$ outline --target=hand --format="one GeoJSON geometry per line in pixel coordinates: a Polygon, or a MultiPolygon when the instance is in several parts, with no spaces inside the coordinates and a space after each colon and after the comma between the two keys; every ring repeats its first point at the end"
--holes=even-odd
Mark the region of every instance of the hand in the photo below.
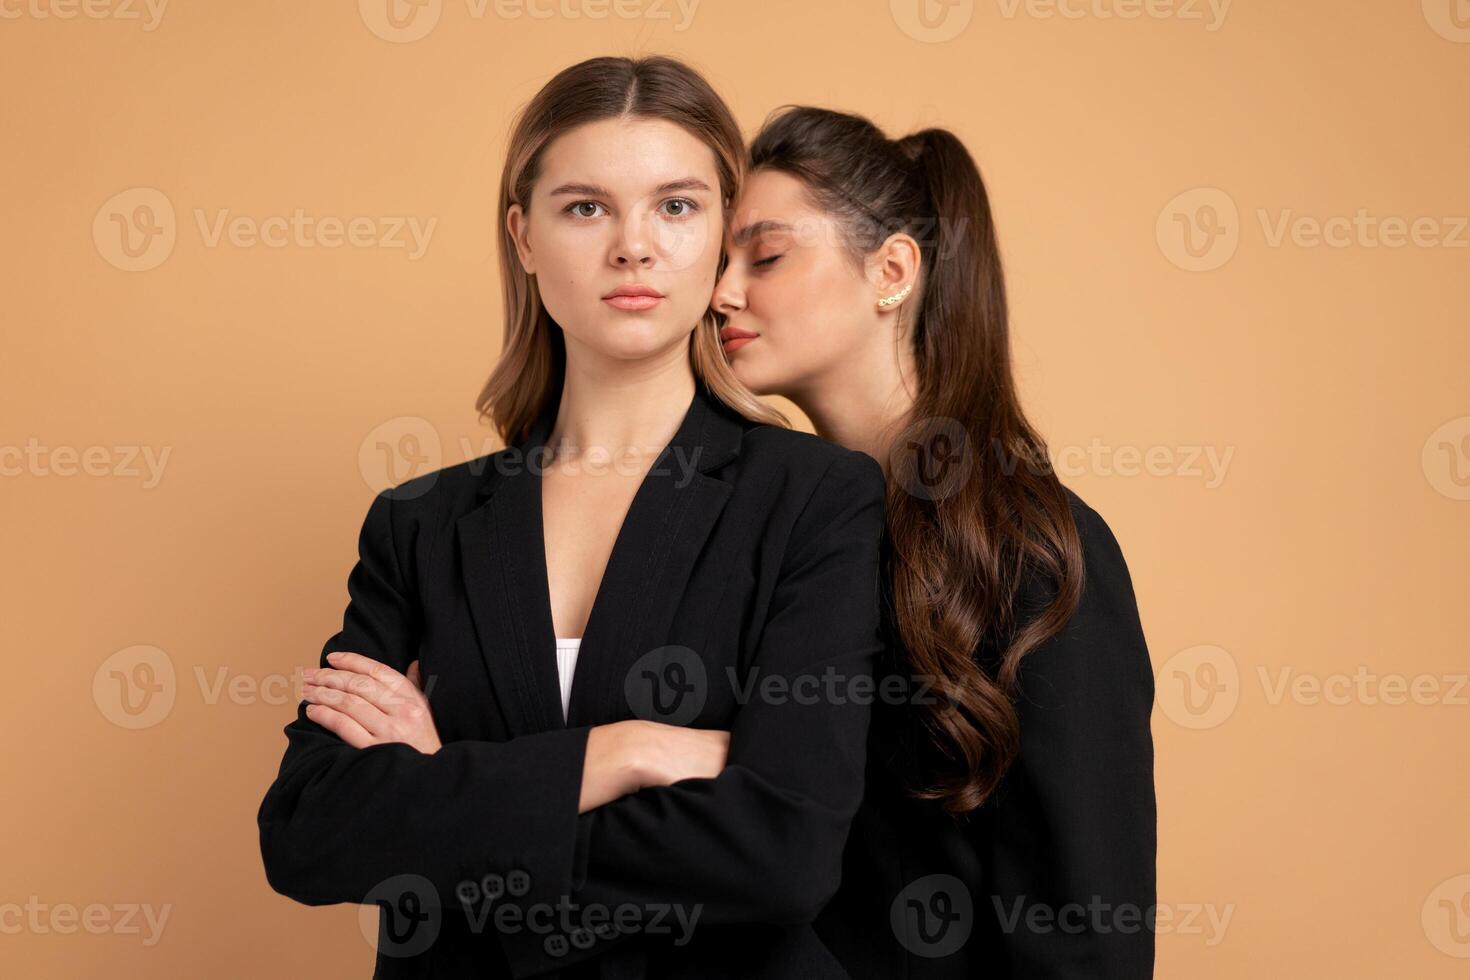
{"type": "Polygon", "coordinates": [[[685,779],[698,778],[715,778],[725,769],[730,741],[729,731],[695,729],[647,721],[628,722],[635,727],[630,745],[633,772],[639,787],[671,785],[685,779]]]}
{"type": "Polygon", "coordinates": [[[333,652],[326,657],[332,668],[312,668],[304,672],[303,698],[311,703],[306,710],[307,717],[357,748],[402,741],[425,754],[434,754],[442,747],[422,685],[419,662],[410,663],[407,676],[382,663],[354,652],[333,652]]]}
{"type": "Polygon", "coordinates": [[[646,787],[668,785],[689,778],[714,778],[724,769],[728,753],[730,733],[717,730],[702,730],[640,720],[632,720],[593,727],[588,735],[579,814],[646,787]]]}

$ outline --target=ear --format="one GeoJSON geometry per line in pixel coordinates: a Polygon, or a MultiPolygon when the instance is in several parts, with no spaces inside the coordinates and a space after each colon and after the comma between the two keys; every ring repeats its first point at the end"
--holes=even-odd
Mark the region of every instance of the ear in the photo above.
{"type": "Polygon", "coordinates": [[[519,259],[524,271],[529,275],[535,275],[534,257],[529,239],[529,228],[528,215],[520,204],[512,204],[507,211],[507,228],[516,248],[519,259]]]}
{"type": "MultiPolygon", "coordinates": [[[[921,250],[916,240],[906,233],[900,232],[892,234],[867,259],[868,276],[878,294],[876,300],[896,295],[906,288],[912,289],[917,281],[921,267],[921,250]]],[[[900,304],[894,304],[892,309],[897,309],[900,304]]]]}

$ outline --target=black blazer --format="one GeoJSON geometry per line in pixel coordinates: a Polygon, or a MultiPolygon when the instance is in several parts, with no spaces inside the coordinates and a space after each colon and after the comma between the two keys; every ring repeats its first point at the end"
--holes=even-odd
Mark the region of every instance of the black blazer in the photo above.
{"type": "MultiPolygon", "coordinates": [[[[1150,722],[1155,682],[1128,570],[1118,544],[1103,518],[1068,490],[1084,556],[1084,591],[1079,608],[1060,633],[1024,657],[1019,673],[1020,753],[995,794],[966,822],[948,818],[936,805],[912,801],[901,791],[902,712],[886,698],[876,702],[870,740],[868,790],[852,831],[840,892],[818,921],[817,932],[857,980],[1002,978],[1090,980],[1151,977],[1155,934],[1143,925],[1155,902],[1156,807],[1150,722]]],[[[1051,597],[1052,589],[1035,576],[1022,586],[1022,604],[1033,611],[1051,597]]],[[[905,671],[885,660],[879,675],[905,671]]]]}
{"type": "Polygon", "coordinates": [[[875,460],[800,432],[749,423],[700,390],[672,441],[637,492],[615,544],[580,647],[567,721],[561,717],[544,552],[538,460],[555,416],[552,404],[520,446],[421,476],[375,497],[363,523],[343,626],[321,651],[353,650],[403,671],[418,657],[443,749],[429,756],[399,742],[354,749],[298,711],[278,774],[258,810],[265,873],[273,889],[304,904],[380,903],[378,977],[847,977],[809,924],[838,888],[843,846],[861,797],[870,699],[803,695],[803,677],[870,678],[881,644],[879,553],[883,532],[883,476],[875,460]],[[589,727],[637,717],[732,732],[728,767],[717,777],[645,789],[579,816],[577,810],[589,727]]]}

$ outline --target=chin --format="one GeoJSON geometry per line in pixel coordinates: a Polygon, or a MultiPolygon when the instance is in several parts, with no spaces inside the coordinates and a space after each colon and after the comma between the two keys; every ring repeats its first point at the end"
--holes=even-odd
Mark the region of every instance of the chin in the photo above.
{"type": "Polygon", "coordinates": [[[772,371],[762,369],[756,358],[749,356],[747,348],[727,356],[733,375],[747,388],[759,395],[779,394],[782,379],[772,371]]]}
{"type": "Polygon", "coordinates": [[[677,329],[673,325],[634,315],[625,314],[604,323],[595,345],[605,356],[623,360],[637,360],[655,355],[676,343],[687,343],[690,331],[677,329]]]}

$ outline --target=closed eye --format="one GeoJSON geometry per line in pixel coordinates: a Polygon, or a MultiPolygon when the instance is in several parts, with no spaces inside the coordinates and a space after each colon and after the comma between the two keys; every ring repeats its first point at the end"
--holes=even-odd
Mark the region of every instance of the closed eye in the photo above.
{"type": "Polygon", "coordinates": [[[753,267],[765,267],[773,264],[784,255],[781,254],[777,254],[754,262],[753,267]]]}

